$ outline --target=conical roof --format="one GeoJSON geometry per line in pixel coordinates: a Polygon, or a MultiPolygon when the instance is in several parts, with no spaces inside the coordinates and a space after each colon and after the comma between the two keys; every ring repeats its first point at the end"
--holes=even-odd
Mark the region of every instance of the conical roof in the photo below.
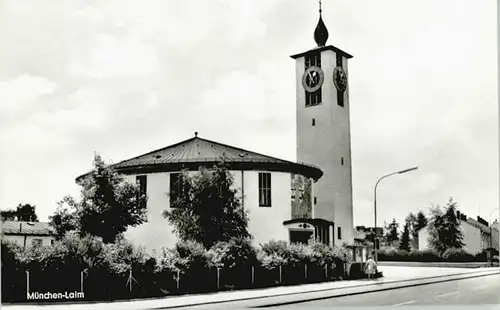
{"type": "MultiPolygon", "coordinates": [[[[117,171],[127,174],[136,174],[158,172],[178,171],[184,169],[192,170],[197,169],[201,166],[211,166],[222,161],[225,163],[229,170],[255,170],[276,171],[298,173],[316,180],[322,176],[323,172],[318,168],[311,165],[300,163],[296,163],[257,153],[247,150],[213,141],[200,138],[196,133],[194,137],[169,146],[140,155],[127,160],[122,161],[111,166],[117,171]]],[[[77,177],[77,181],[84,176],[77,177]]]]}

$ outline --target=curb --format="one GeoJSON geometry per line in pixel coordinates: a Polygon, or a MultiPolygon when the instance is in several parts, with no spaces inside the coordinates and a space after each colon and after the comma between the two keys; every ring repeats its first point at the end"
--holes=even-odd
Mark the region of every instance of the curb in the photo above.
{"type": "Polygon", "coordinates": [[[275,294],[271,294],[253,297],[239,298],[224,300],[193,303],[183,305],[169,306],[162,306],[142,309],[170,309],[191,307],[198,306],[229,303],[233,302],[248,301],[269,298],[290,296],[302,294],[319,293],[323,292],[344,290],[369,287],[368,289],[361,292],[347,293],[325,297],[317,298],[302,299],[298,301],[293,301],[255,306],[251,308],[269,307],[293,304],[324,299],[354,295],[403,288],[446,282],[464,279],[481,277],[500,274],[500,270],[493,272],[466,272],[447,275],[435,276],[416,279],[411,279],[399,280],[383,283],[378,283],[360,284],[347,287],[329,288],[298,292],[275,294]],[[410,282],[432,280],[436,279],[438,281],[410,284],[399,286],[386,288],[382,288],[370,290],[370,287],[384,285],[384,284],[389,285],[410,282]],[[457,277],[459,276],[464,276],[466,277],[448,279],[451,277],[457,277]]]}

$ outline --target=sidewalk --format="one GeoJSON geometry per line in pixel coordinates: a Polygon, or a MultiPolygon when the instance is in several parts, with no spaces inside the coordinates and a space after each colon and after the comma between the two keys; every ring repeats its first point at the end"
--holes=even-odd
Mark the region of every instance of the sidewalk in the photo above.
{"type": "Polygon", "coordinates": [[[44,305],[40,306],[34,305],[1,305],[7,309],[12,310],[42,309],[47,310],[68,308],[75,309],[95,310],[104,309],[123,309],[127,310],[142,309],[186,307],[198,305],[240,301],[247,300],[287,296],[291,299],[304,298],[305,295],[320,292],[332,291],[332,296],[339,294],[357,294],[374,290],[379,290],[383,287],[390,288],[442,281],[448,279],[457,279],[500,272],[500,268],[476,269],[463,268],[411,267],[380,266],[384,277],[375,281],[360,280],[332,282],[260,289],[213,293],[209,294],[189,295],[154,299],[108,302],[104,303],[86,303],[62,304],[44,305]]]}

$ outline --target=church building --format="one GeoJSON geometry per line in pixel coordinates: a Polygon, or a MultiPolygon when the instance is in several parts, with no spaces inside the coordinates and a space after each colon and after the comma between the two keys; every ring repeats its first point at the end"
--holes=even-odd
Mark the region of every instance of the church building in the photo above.
{"type": "Polygon", "coordinates": [[[139,183],[141,191],[147,195],[148,222],[128,229],[126,235],[132,242],[149,250],[158,250],[162,247],[170,248],[176,243],[177,238],[168,222],[162,215],[163,211],[170,208],[170,200],[182,170],[197,171],[201,166],[208,168],[223,160],[234,178],[234,186],[238,191],[243,208],[248,211],[250,232],[256,245],[273,240],[284,240],[290,242],[306,242],[312,237],[330,246],[346,244],[354,245],[350,128],[349,113],[350,108],[347,75],[347,65],[352,56],[336,47],[327,44],[328,32],[322,19],[320,7],[319,21],[314,32],[317,47],[290,57],[295,60],[296,72],[296,84],[297,162],[291,162],[199,137],[197,133],[190,139],[123,161],[111,166],[118,172],[126,176],[127,181],[139,183]]]}

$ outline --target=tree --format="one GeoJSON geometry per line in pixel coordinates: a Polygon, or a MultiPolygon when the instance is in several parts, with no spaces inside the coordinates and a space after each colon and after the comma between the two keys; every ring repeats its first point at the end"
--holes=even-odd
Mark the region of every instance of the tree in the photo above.
{"type": "Polygon", "coordinates": [[[410,246],[413,248],[418,248],[418,244],[416,238],[417,240],[418,235],[415,231],[415,228],[417,224],[417,216],[410,212],[406,218],[405,219],[405,223],[408,227],[410,240],[410,246]]]}
{"type": "Polygon", "coordinates": [[[418,231],[427,226],[428,222],[428,221],[425,215],[422,211],[419,211],[416,215],[412,213],[409,213],[405,220],[405,221],[409,226],[410,235],[411,239],[411,247],[415,249],[418,249],[419,245],[418,240],[418,231]]]}
{"type": "Polygon", "coordinates": [[[0,214],[2,221],[15,221],[16,219],[16,211],[14,210],[8,209],[10,210],[2,210],[1,209],[0,214]]]}
{"type": "Polygon", "coordinates": [[[1,213],[2,220],[27,221],[28,222],[37,222],[39,221],[38,217],[36,213],[36,206],[29,204],[22,204],[20,203],[16,208],[15,210],[10,209],[8,210],[2,210],[1,213]]]}
{"type": "Polygon", "coordinates": [[[56,239],[61,240],[65,236],[67,232],[74,231],[78,231],[78,217],[77,212],[79,204],[70,196],[66,196],[58,203],[58,207],[54,214],[49,217],[50,221],[50,225],[55,229],[56,233],[56,239]]]}
{"type": "Polygon", "coordinates": [[[187,172],[183,173],[175,187],[181,189],[178,193],[172,190],[169,194],[172,202],[170,210],[165,210],[163,215],[174,228],[175,233],[179,236],[181,240],[198,242],[209,248],[219,241],[228,241],[233,238],[242,239],[252,238],[248,231],[248,218],[247,213],[241,205],[236,189],[232,189],[233,177],[223,164],[219,164],[210,169],[202,168],[197,172],[191,175],[187,172]]]}
{"type": "Polygon", "coordinates": [[[451,248],[460,249],[464,246],[463,239],[464,237],[461,228],[461,220],[457,216],[457,204],[451,197],[448,202],[446,207],[446,211],[444,215],[445,223],[446,223],[444,237],[445,243],[447,248],[451,248]]]}
{"type": "Polygon", "coordinates": [[[93,170],[80,182],[81,188],[81,199],[80,203],[70,196],[64,198],[55,214],[51,218],[51,222],[60,235],[69,230],[77,230],[81,236],[88,235],[101,237],[105,243],[111,243],[130,226],[140,225],[147,220],[146,195],[141,194],[137,185],[126,182],[123,176],[104,163],[100,156],[96,154],[93,163],[93,170]],[[63,204],[69,205],[67,209],[63,204]]]}
{"type": "Polygon", "coordinates": [[[404,227],[404,231],[402,232],[401,239],[399,246],[399,249],[402,250],[409,251],[410,249],[410,231],[408,223],[406,223],[404,227]]]}
{"type": "Polygon", "coordinates": [[[439,206],[431,208],[431,215],[429,223],[429,243],[432,248],[442,254],[448,249],[453,248],[460,249],[464,246],[463,239],[463,234],[460,227],[461,220],[456,217],[457,205],[450,197],[444,211],[439,206]]]}
{"type": "Polygon", "coordinates": [[[386,236],[386,238],[388,245],[394,245],[399,240],[398,233],[398,229],[399,225],[394,218],[393,220],[388,226],[388,232],[386,236]]]}
{"type": "Polygon", "coordinates": [[[430,210],[429,227],[429,233],[428,242],[430,247],[435,250],[439,253],[444,253],[446,247],[443,241],[442,232],[444,224],[443,212],[440,206],[432,206],[430,210]]]}

